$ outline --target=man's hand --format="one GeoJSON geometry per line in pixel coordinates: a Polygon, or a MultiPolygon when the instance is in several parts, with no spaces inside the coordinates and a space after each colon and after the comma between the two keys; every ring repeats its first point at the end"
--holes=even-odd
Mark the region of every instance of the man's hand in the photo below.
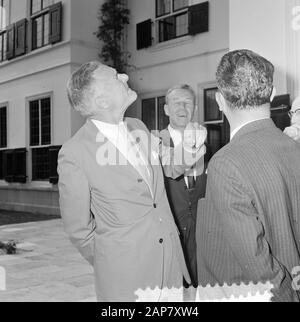
{"type": "Polygon", "coordinates": [[[207,137],[207,129],[197,123],[189,123],[186,128],[184,132],[183,144],[186,148],[194,150],[199,150],[200,147],[203,146],[207,137]]]}

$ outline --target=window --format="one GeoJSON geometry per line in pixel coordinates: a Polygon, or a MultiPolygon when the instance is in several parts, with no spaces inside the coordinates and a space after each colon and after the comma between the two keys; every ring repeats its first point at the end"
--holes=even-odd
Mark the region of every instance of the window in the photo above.
{"type": "Polygon", "coordinates": [[[4,153],[4,148],[8,147],[7,146],[7,108],[6,106],[2,106],[1,108],[0,106],[0,180],[3,180],[4,178],[4,174],[3,170],[4,166],[3,167],[4,153]]]}
{"type": "Polygon", "coordinates": [[[51,101],[50,97],[46,97],[38,100],[29,101],[30,132],[30,144],[32,155],[32,181],[38,181],[49,180],[50,174],[49,152],[49,148],[51,143],[51,101]]]}
{"type": "Polygon", "coordinates": [[[0,149],[2,148],[6,148],[7,146],[7,108],[6,106],[2,106],[1,108],[0,106],[0,149]]]}
{"type": "Polygon", "coordinates": [[[206,124],[210,123],[214,123],[223,122],[223,114],[219,109],[219,107],[215,97],[218,90],[218,89],[219,88],[216,87],[212,88],[208,88],[204,90],[204,116],[205,122],[206,124]]]}
{"type": "Polygon", "coordinates": [[[7,46],[6,42],[7,40],[6,36],[6,32],[4,31],[0,33],[0,62],[2,62],[6,60],[6,53],[7,49],[6,44],[7,46]]]}
{"type": "Polygon", "coordinates": [[[0,150],[0,180],[3,180],[4,178],[3,166],[4,152],[3,150],[0,150]]]}
{"type": "Polygon", "coordinates": [[[165,104],[165,96],[160,96],[162,97],[150,98],[142,100],[142,119],[150,131],[155,131],[159,130],[160,131],[164,129],[168,126],[169,122],[168,118],[165,114],[164,108],[165,104]]]}
{"type": "Polygon", "coordinates": [[[230,139],[230,127],[228,122],[226,118],[220,110],[217,102],[215,96],[218,90],[218,87],[209,87],[203,89],[204,119],[208,132],[207,145],[207,152],[205,158],[205,162],[208,163],[214,154],[219,151],[222,147],[228,143],[230,139]]]}
{"type": "Polygon", "coordinates": [[[9,24],[10,6],[9,0],[0,0],[0,30],[4,30],[8,25],[9,24]]]}
{"type": "Polygon", "coordinates": [[[167,41],[176,38],[181,37],[189,33],[189,23],[188,8],[189,0],[156,0],[156,17],[160,19],[157,20],[158,28],[158,41],[161,42],[167,41]]]}
{"type": "Polygon", "coordinates": [[[153,25],[153,23],[151,18],[136,24],[136,34],[137,50],[145,49],[155,44],[160,43],[188,35],[195,36],[195,35],[209,31],[209,3],[208,1],[189,6],[189,0],[156,0],[156,17],[153,25]],[[155,30],[155,35],[153,35],[153,30],[155,30]]]}
{"type": "Polygon", "coordinates": [[[50,8],[48,7],[52,5],[57,1],[53,0],[31,0],[31,14],[34,14],[39,12],[45,9],[50,8]]]}
{"type": "Polygon", "coordinates": [[[40,48],[61,41],[61,30],[62,8],[62,4],[56,0],[31,0],[31,11],[32,37],[32,50],[40,48]]]}
{"type": "Polygon", "coordinates": [[[9,0],[0,0],[0,62],[2,62],[6,60],[6,43],[7,39],[6,28],[8,26],[9,22],[9,9],[10,7],[9,0]]]}

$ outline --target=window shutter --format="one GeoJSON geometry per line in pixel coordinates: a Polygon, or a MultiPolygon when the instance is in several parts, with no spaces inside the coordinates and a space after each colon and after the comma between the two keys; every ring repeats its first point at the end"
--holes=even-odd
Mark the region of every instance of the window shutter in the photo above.
{"type": "Polygon", "coordinates": [[[15,49],[14,45],[15,45],[15,24],[11,25],[7,28],[7,59],[9,60],[14,58],[15,56],[15,49]]]}
{"type": "Polygon", "coordinates": [[[27,151],[26,148],[20,148],[22,149],[18,149],[14,150],[14,182],[19,183],[25,183],[27,182],[26,167],[27,151]]]}
{"type": "Polygon", "coordinates": [[[61,41],[62,39],[62,3],[60,2],[51,6],[49,10],[49,32],[50,30],[49,39],[50,43],[53,44],[61,41]]]}
{"type": "Polygon", "coordinates": [[[26,52],[26,41],[27,21],[26,19],[22,19],[22,20],[16,23],[15,26],[15,56],[17,56],[24,55],[26,52]]]}
{"type": "Polygon", "coordinates": [[[57,184],[59,179],[58,172],[57,174],[58,159],[58,155],[61,148],[61,146],[53,146],[49,148],[49,152],[50,170],[50,175],[49,182],[52,184],[57,184]]]}
{"type": "Polygon", "coordinates": [[[3,154],[3,172],[4,180],[9,183],[14,182],[14,150],[5,150],[3,154]]]}
{"type": "Polygon", "coordinates": [[[189,7],[189,34],[191,35],[195,35],[201,33],[210,31],[209,30],[209,2],[205,2],[189,7]]]}
{"type": "Polygon", "coordinates": [[[4,168],[4,150],[0,150],[0,180],[3,180],[4,178],[4,170],[3,172],[4,168]]]}
{"type": "Polygon", "coordinates": [[[137,34],[137,50],[138,50],[150,47],[152,44],[152,23],[151,19],[149,19],[145,21],[138,24],[137,24],[136,28],[137,34]]]}

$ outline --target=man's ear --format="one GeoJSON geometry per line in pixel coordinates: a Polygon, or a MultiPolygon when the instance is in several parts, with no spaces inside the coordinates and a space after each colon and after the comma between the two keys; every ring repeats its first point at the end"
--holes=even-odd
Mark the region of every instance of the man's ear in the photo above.
{"type": "Polygon", "coordinates": [[[168,116],[170,116],[169,109],[168,105],[166,104],[164,105],[164,109],[166,116],[170,117],[168,116]]]}
{"type": "Polygon", "coordinates": [[[277,93],[276,87],[273,87],[272,93],[270,98],[270,102],[272,102],[274,99],[277,93]]]}
{"type": "Polygon", "coordinates": [[[198,112],[198,105],[195,105],[195,107],[193,113],[193,119],[194,117],[198,112]]]}
{"type": "Polygon", "coordinates": [[[218,104],[219,108],[220,111],[223,112],[224,112],[224,111],[226,108],[226,103],[225,99],[221,93],[219,92],[217,92],[216,95],[216,100],[218,104]]]}
{"type": "Polygon", "coordinates": [[[105,101],[105,98],[100,96],[96,96],[94,101],[96,106],[98,107],[96,108],[103,109],[107,109],[109,108],[109,104],[108,103],[106,99],[105,101]]]}

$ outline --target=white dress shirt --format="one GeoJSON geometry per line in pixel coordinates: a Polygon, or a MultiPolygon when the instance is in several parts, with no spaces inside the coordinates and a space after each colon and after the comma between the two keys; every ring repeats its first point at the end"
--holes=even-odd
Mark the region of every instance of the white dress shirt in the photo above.
{"type": "Polygon", "coordinates": [[[133,138],[124,122],[123,121],[118,124],[112,124],[96,120],[92,120],[92,121],[98,129],[116,148],[126,159],[139,173],[143,178],[147,184],[153,197],[152,181],[152,177],[149,163],[147,159],[137,143],[133,138]]]}
{"type": "MultiPolygon", "coordinates": [[[[183,139],[182,134],[181,132],[175,129],[170,125],[168,127],[169,132],[174,144],[174,147],[176,147],[181,144],[183,139]]],[[[184,179],[185,179],[186,186],[189,188],[188,181],[188,177],[190,176],[194,176],[195,180],[197,179],[197,171],[196,167],[192,167],[194,168],[187,171],[186,172],[184,179]]]]}

